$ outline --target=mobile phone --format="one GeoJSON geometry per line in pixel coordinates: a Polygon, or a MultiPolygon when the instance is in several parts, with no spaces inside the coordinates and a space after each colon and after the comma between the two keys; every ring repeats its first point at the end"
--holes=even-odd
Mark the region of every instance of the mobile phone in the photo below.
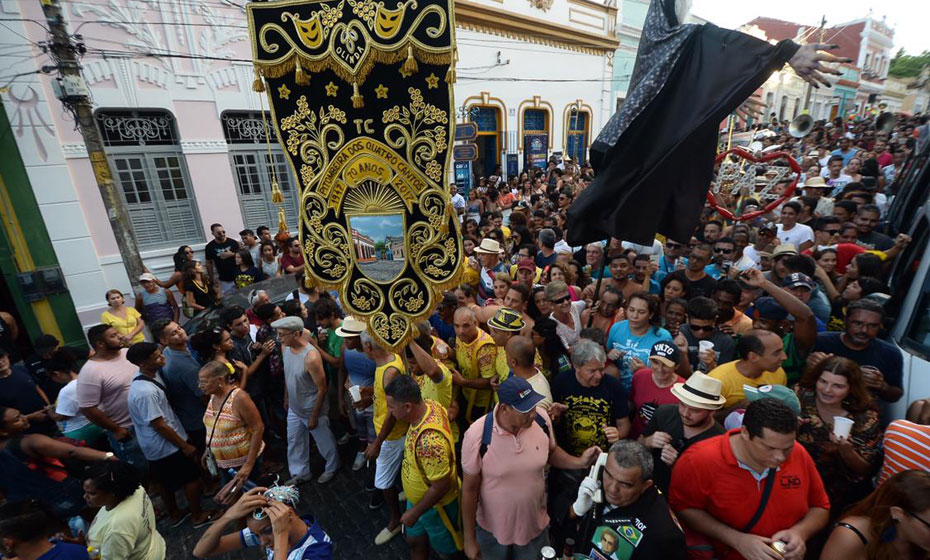
{"type": "Polygon", "coordinates": [[[591,468],[588,476],[597,482],[598,489],[593,498],[594,503],[603,503],[604,499],[601,478],[601,471],[605,468],[609,453],[601,452],[591,468]]]}

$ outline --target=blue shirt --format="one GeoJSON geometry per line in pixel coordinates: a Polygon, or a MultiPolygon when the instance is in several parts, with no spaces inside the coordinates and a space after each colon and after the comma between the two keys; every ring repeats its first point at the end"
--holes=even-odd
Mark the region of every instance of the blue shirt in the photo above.
{"type": "Polygon", "coordinates": [[[52,549],[37,558],[37,560],[88,560],[89,556],[86,547],[72,543],[68,543],[59,541],[52,541],[54,545],[52,549]]]}
{"type": "Polygon", "coordinates": [[[429,318],[428,320],[432,328],[435,329],[438,337],[448,344],[453,345],[452,341],[455,335],[454,325],[446,324],[440,317],[438,312],[434,312],[429,318]]]}
{"type": "Polygon", "coordinates": [[[664,254],[660,256],[658,269],[652,278],[660,283],[667,275],[675,271],[677,263],[667,260],[664,254]]]}
{"type": "Polygon", "coordinates": [[[350,382],[355,385],[372,387],[374,385],[376,364],[362,352],[355,350],[345,349],[343,353],[344,364],[346,368],[350,382]]]}
{"type": "Polygon", "coordinates": [[[856,153],[855,149],[851,148],[845,153],[839,148],[831,152],[831,155],[836,156],[843,156],[843,166],[845,167],[853,157],[856,153]]]}
{"type": "Polygon", "coordinates": [[[192,432],[204,430],[203,417],[205,407],[200,398],[204,395],[198,385],[198,372],[201,367],[189,351],[179,351],[166,347],[163,352],[167,362],[159,373],[166,386],[169,400],[176,411],[177,415],[185,429],[192,432]]]}
{"type": "Polygon", "coordinates": [[[185,441],[188,436],[169,403],[166,394],[158,384],[163,385],[161,378],[156,374],[154,381],[159,384],[140,379],[143,375],[140,371],[134,378],[130,385],[128,399],[128,407],[139,446],[147,460],[152,461],[166,458],[180,449],[165,438],[151,425],[152,421],[161,418],[185,441]]]}
{"type": "Polygon", "coordinates": [[[650,327],[646,334],[637,337],[631,333],[628,320],[613,324],[608,335],[607,346],[608,351],[616,349],[624,353],[617,362],[624,391],[629,393],[632,382],[633,372],[630,365],[633,357],[638,358],[648,365],[649,355],[654,344],[661,341],[672,342],[672,337],[666,329],[650,327]]]}
{"type": "MultiPolygon", "coordinates": [[[[307,530],[304,536],[296,542],[286,556],[287,560],[329,560],[333,558],[333,546],[329,537],[312,517],[302,518],[307,526],[307,530]]],[[[260,539],[247,528],[240,530],[240,540],[244,548],[261,546],[260,539]]],[[[268,560],[274,560],[274,551],[266,548],[265,550],[268,560]]]]}

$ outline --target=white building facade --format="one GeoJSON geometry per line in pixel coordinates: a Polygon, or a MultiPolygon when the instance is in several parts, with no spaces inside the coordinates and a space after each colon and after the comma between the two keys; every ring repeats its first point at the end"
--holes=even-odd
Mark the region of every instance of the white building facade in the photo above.
{"type": "MultiPolygon", "coordinates": [[[[270,199],[272,167],[284,193],[289,224],[296,225],[298,186],[277,143],[266,144],[261,115],[267,108],[264,97],[252,91],[253,72],[244,7],[234,0],[88,0],[63,3],[70,32],[81,35],[85,46],[84,73],[96,110],[96,124],[104,137],[106,152],[131,220],[146,267],[163,280],[173,271],[171,256],[180,245],[190,245],[199,254],[210,237],[209,225],[218,221],[234,239],[239,230],[266,225],[276,230],[277,212],[270,199]]],[[[455,4],[459,61],[455,89],[457,120],[479,123],[477,175],[490,174],[497,165],[522,171],[530,155],[543,160],[557,151],[584,160],[593,137],[614,109],[610,88],[618,10],[593,0],[460,0],[455,4]]],[[[0,58],[8,76],[17,74],[2,97],[29,180],[79,318],[85,328],[98,322],[106,289],[131,290],[82,138],[55,96],[50,78],[36,72],[51,61],[37,44],[47,39],[40,3],[27,0],[0,0],[0,58]]]]}

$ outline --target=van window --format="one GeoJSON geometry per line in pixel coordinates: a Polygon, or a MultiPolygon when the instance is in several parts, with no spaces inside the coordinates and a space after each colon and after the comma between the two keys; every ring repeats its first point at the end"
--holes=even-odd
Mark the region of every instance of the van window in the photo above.
{"type": "Polygon", "coordinates": [[[897,258],[890,275],[888,285],[893,287],[894,292],[891,299],[885,306],[887,316],[892,319],[897,319],[902,316],[901,307],[911,289],[921,262],[930,247],[927,246],[930,241],[930,227],[926,216],[922,216],[910,233],[912,241],[897,258]]]}
{"type": "Polygon", "coordinates": [[[915,309],[911,324],[908,329],[905,338],[904,345],[913,352],[920,354],[925,358],[930,358],[930,274],[924,280],[921,294],[915,309]]]}

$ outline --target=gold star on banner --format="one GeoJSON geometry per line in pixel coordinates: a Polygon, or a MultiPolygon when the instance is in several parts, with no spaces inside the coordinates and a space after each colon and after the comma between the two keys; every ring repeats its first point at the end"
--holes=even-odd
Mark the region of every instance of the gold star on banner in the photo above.
{"type": "Polygon", "coordinates": [[[404,71],[403,64],[399,70],[399,73],[405,78],[410,77],[408,76],[412,75],[412,72],[404,71]]]}
{"type": "Polygon", "coordinates": [[[289,99],[290,91],[287,87],[286,84],[282,84],[278,89],[278,92],[281,99],[287,100],[289,99]]]}
{"type": "Polygon", "coordinates": [[[433,72],[425,79],[429,89],[434,89],[438,88],[439,79],[433,72]]]}
{"type": "Polygon", "coordinates": [[[375,90],[378,99],[386,99],[387,97],[388,92],[388,88],[384,86],[382,85],[384,84],[379,84],[379,85],[375,90]]]}
{"type": "Polygon", "coordinates": [[[329,96],[336,97],[338,89],[338,86],[336,85],[331,81],[328,85],[325,86],[326,94],[329,96]]]}

